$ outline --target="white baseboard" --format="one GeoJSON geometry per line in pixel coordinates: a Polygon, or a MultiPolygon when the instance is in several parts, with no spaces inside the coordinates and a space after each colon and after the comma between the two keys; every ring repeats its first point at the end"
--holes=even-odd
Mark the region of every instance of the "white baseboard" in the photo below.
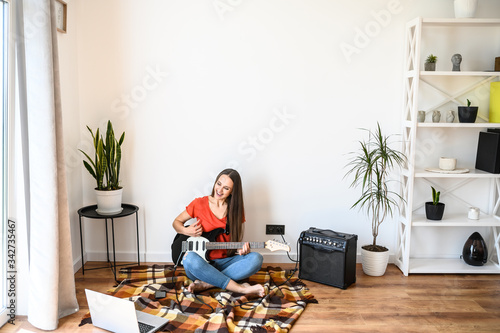
{"type": "MultiPolygon", "coordinates": [[[[140,262],[145,263],[150,262],[171,263],[171,253],[159,252],[140,253],[140,262]]],[[[286,253],[275,252],[269,253],[262,252],[264,263],[295,263],[289,259],[286,253]]],[[[116,262],[137,262],[137,252],[116,252],[116,262]]],[[[103,262],[107,261],[107,252],[89,252],[84,255],[84,261],[101,261],[103,262]]],[[[81,258],[79,258],[73,262],[74,271],[75,273],[82,267],[81,258]]],[[[395,263],[395,257],[392,253],[389,258],[389,263],[395,263]]],[[[297,260],[297,253],[289,253],[292,260],[297,260]]],[[[356,262],[361,264],[361,258],[360,254],[357,254],[356,262]]],[[[111,254],[110,255],[110,260],[114,260],[111,254]]]]}

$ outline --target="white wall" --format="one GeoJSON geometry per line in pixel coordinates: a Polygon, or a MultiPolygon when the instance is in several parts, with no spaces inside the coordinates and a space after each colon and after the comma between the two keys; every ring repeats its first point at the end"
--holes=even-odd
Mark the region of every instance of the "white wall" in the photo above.
{"type": "Polygon", "coordinates": [[[65,159],[67,174],[68,194],[71,228],[73,255],[75,266],[81,266],[79,230],[77,210],[82,207],[83,199],[82,187],[83,185],[81,168],[82,164],[81,154],[75,149],[81,140],[80,131],[82,127],[80,117],[79,106],[78,63],[77,4],[77,0],[67,0],[68,18],[67,33],[58,33],[59,64],[60,68],[61,92],[61,100],[63,111],[63,125],[65,140],[65,159]]]}
{"type": "MultiPolygon", "coordinates": [[[[126,132],[123,154],[122,180],[125,201],[139,206],[142,260],[170,262],[170,245],[174,235],[171,222],[194,197],[209,194],[216,174],[227,166],[239,169],[243,179],[247,221],[245,240],[266,240],[265,223],[286,224],[286,237],[295,253],[300,232],[312,226],[360,235],[358,246],[371,242],[370,224],[361,213],[349,209],[358,194],[343,177],[347,153],[355,148],[362,134],[358,127],[373,128],[378,120],[386,133],[401,133],[404,24],[413,17],[453,17],[453,1],[371,0],[344,1],[306,0],[201,1],[143,0],[74,1],[68,1],[69,14],[68,35],[60,35],[61,76],[64,88],[65,125],[70,197],[74,213],[80,205],[94,204],[93,181],[78,161],[78,148],[91,151],[86,125],[103,130],[107,119],[112,120],[116,132],[126,132]]],[[[104,230],[101,222],[85,221],[85,245],[89,260],[104,259],[104,230]]],[[[117,228],[117,250],[121,259],[134,259],[135,243],[134,218],[123,218],[117,228]]],[[[382,226],[379,242],[395,252],[396,222],[390,220],[382,226]]],[[[500,1],[480,0],[477,17],[499,17],[500,1]]],[[[80,256],[78,231],[73,228],[75,263],[80,256]]],[[[287,261],[286,256],[264,253],[267,261],[287,261]]],[[[78,224],[76,213],[72,215],[74,228],[78,224]]]]}

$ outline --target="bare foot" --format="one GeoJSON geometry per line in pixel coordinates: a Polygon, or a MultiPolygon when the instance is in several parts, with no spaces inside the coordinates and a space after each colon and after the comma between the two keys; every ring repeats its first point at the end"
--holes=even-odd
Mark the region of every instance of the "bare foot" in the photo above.
{"type": "Polygon", "coordinates": [[[257,295],[260,297],[264,297],[265,295],[265,291],[264,286],[263,286],[260,284],[251,285],[247,283],[242,283],[241,286],[243,288],[242,290],[243,292],[242,293],[250,295],[257,295]]]}
{"type": "Polygon", "coordinates": [[[196,280],[188,286],[187,290],[192,293],[195,293],[203,291],[215,287],[212,285],[207,283],[200,280],[196,280]]]}

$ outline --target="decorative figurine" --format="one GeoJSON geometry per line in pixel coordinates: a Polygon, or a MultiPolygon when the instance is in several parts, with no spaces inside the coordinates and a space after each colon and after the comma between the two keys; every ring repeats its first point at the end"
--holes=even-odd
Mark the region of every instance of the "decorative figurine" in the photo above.
{"type": "Polygon", "coordinates": [[[424,111],[418,111],[417,120],[419,122],[425,122],[426,114],[426,112],[424,111]]]}
{"type": "Polygon", "coordinates": [[[453,66],[452,71],[460,71],[460,65],[462,61],[462,56],[459,54],[454,54],[451,59],[453,66]]]}
{"type": "Polygon", "coordinates": [[[436,110],[434,112],[433,110],[432,121],[435,123],[439,123],[440,121],[441,115],[440,111],[436,110]]]}
{"type": "Polygon", "coordinates": [[[449,110],[446,116],[446,122],[449,123],[453,123],[455,119],[455,111],[451,110],[449,110]]]}

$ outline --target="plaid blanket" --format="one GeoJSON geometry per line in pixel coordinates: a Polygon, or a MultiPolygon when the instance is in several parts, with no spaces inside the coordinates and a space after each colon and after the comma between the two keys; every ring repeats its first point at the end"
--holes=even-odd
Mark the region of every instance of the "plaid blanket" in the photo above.
{"type": "MultiPolygon", "coordinates": [[[[307,303],[316,303],[314,296],[309,292],[304,283],[295,278],[288,279],[290,272],[285,271],[278,267],[268,267],[259,271],[245,281],[252,285],[258,283],[264,285],[266,295],[263,299],[255,295],[249,295],[239,294],[215,288],[204,291],[195,295],[187,291],[187,287],[192,281],[186,276],[182,267],[178,267],[175,272],[172,265],[153,265],[122,268],[119,273],[120,284],[107,292],[114,296],[133,300],[137,309],[151,314],[168,318],[169,322],[163,329],[167,332],[266,332],[288,332],[304,310],[307,303]],[[161,299],[155,299],[155,293],[158,289],[166,292],[166,297],[161,299]]],[[[91,322],[90,314],[85,314],[80,326],[91,322]]]]}

